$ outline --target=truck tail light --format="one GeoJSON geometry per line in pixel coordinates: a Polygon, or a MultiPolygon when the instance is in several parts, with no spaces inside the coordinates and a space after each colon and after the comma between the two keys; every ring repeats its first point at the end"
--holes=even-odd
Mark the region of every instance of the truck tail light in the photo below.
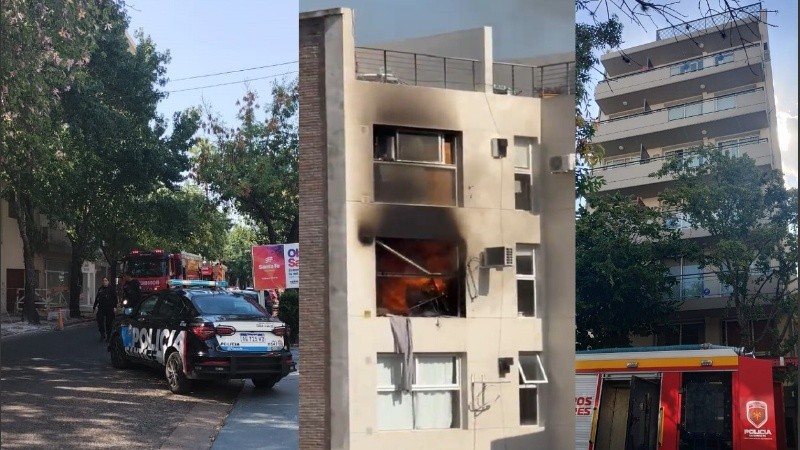
{"type": "Polygon", "coordinates": [[[278,336],[282,336],[286,335],[286,328],[284,327],[277,327],[271,330],[271,331],[274,335],[278,336]]]}
{"type": "Polygon", "coordinates": [[[230,326],[217,326],[215,329],[216,334],[220,336],[228,336],[233,335],[236,331],[234,327],[230,326]]]}
{"type": "Polygon", "coordinates": [[[211,339],[215,334],[215,329],[212,325],[206,324],[193,324],[191,328],[192,333],[200,339],[205,340],[211,339]]]}

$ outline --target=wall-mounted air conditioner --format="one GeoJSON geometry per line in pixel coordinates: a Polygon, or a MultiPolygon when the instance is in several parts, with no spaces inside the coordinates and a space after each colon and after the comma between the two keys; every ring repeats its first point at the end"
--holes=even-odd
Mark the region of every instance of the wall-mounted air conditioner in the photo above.
{"type": "Polygon", "coordinates": [[[480,255],[480,266],[483,268],[495,268],[512,267],[514,263],[514,255],[513,248],[509,247],[487,247],[480,255]]]}
{"type": "Polygon", "coordinates": [[[549,158],[549,169],[551,173],[563,173],[574,172],[576,165],[576,157],[575,153],[570,153],[570,154],[554,156],[549,158]]]}
{"type": "Polygon", "coordinates": [[[505,158],[507,154],[508,139],[500,138],[492,138],[491,141],[491,153],[493,158],[505,158]]]}

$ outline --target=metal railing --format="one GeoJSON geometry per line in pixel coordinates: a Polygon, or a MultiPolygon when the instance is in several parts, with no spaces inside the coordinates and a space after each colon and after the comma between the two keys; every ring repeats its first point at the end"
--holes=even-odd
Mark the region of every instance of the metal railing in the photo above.
{"type": "Polygon", "coordinates": [[[500,62],[494,62],[493,67],[493,76],[494,92],[498,94],[506,94],[540,98],[561,95],[572,95],[575,91],[575,62],[569,62],[540,66],[532,66],[500,62]]]}
{"type": "Polygon", "coordinates": [[[656,33],[656,40],[661,40],[671,38],[714,27],[721,27],[734,20],[746,20],[751,19],[756,20],[760,17],[761,3],[756,3],[744,7],[716,14],[710,16],[660,29],[656,33]]]}
{"type": "MultiPolygon", "coordinates": [[[[661,155],[641,160],[629,161],[621,163],[611,164],[594,167],[593,170],[597,171],[610,170],[625,167],[642,165],[660,161],[664,161],[675,156],[673,155],[661,155]]],[[[769,138],[759,138],[761,139],[741,143],[717,145],[716,148],[729,151],[732,156],[740,156],[739,149],[746,146],[768,142],[769,138]]],[[[696,158],[696,154],[702,147],[696,146],[684,149],[681,158],[696,158]]],[[[703,163],[698,157],[698,164],[703,163]]]]}
{"type": "Polygon", "coordinates": [[[675,76],[687,73],[699,71],[704,69],[708,69],[722,65],[732,61],[719,61],[715,58],[732,52],[735,60],[736,52],[740,50],[746,51],[749,49],[760,47],[758,43],[726,49],[721,51],[706,55],[701,58],[690,58],[676,62],[672,62],[668,64],[658,65],[651,68],[642,69],[612,77],[605,76],[605,78],[601,83],[606,82],[610,82],[634,76],[640,75],[644,73],[649,73],[666,68],[670,68],[670,76],[675,76]],[[675,68],[679,68],[695,61],[703,61],[695,70],[679,71],[676,74],[675,68]],[[707,60],[711,64],[706,64],[707,60]]]}
{"type": "Polygon", "coordinates": [[[470,91],[480,90],[480,86],[483,82],[482,71],[483,63],[478,60],[437,56],[407,52],[361,47],[356,47],[355,51],[356,71],[357,78],[361,80],[387,83],[441,88],[470,91]]]}
{"type": "Polygon", "coordinates": [[[625,115],[604,120],[597,122],[600,124],[613,122],[658,113],[664,111],[675,111],[684,108],[684,113],[683,117],[676,117],[670,116],[669,120],[676,120],[680,118],[691,117],[698,115],[708,114],[725,109],[731,109],[736,107],[735,101],[735,97],[759,91],[763,91],[764,87],[758,87],[752,89],[702,100],[695,101],[666,107],[659,108],[632,114],[625,115]],[[718,102],[721,100],[730,100],[734,99],[734,104],[732,108],[715,108],[704,111],[703,104],[706,103],[718,102]],[[686,116],[686,107],[695,107],[686,116]]]}
{"type": "MultiPolygon", "coordinates": [[[[449,57],[364,47],[355,47],[356,77],[360,80],[405,85],[483,92],[486,85],[484,77],[484,61],[472,59],[449,57]]],[[[493,90],[495,94],[514,95],[532,97],[544,97],[575,94],[575,63],[571,62],[540,66],[534,66],[497,62],[493,66],[493,90]]]]}
{"type": "MultiPolygon", "coordinates": [[[[677,284],[673,285],[671,293],[666,296],[670,299],[678,300],[727,297],[732,294],[733,290],[732,286],[722,283],[715,272],[705,272],[701,273],[679,275],[675,276],[677,284]]],[[[750,282],[753,282],[761,276],[756,270],[751,269],[750,282]]]]}

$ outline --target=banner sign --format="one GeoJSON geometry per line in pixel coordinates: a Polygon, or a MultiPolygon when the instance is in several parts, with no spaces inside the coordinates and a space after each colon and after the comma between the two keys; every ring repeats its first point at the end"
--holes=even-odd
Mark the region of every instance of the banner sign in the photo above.
{"type": "Polygon", "coordinates": [[[251,251],[254,287],[255,290],[266,290],[299,288],[299,247],[298,243],[286,244],[253,246],[251,251]]]}

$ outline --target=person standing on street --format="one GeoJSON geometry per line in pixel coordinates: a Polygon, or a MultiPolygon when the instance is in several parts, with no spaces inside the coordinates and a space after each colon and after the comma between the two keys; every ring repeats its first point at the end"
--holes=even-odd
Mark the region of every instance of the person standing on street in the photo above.
{"type": "Polygon", "coordinates": [[[135,308],[141,301],[141,286],[138,280],[134,279],[128,273],[124,273],[124,282],[123,291],[124,299],[127,299],[128,301],[127,307],[135,308]]]}
{"type": "Polygon", "coordinates": [[[109,279],[105,277],[102,280],[102,286],[98,289],[93,308],[96,312],[96,317],[99,330],[101,337],[101,341],[108,341],[111,335],[114,318],[114,309],[117,304],[117,295],[114,289],[110,286],[109,279]]]}

